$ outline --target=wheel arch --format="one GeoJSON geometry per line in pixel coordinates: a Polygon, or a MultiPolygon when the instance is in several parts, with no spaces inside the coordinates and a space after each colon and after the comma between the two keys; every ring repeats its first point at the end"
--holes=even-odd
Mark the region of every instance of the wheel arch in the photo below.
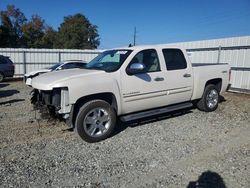
{"type": "Polygon", "coordinates": [[[222,86],[222,78],[217,78],[209,80],[208,80],[205,85],[204,89],[205,91],[206,86],[210,84],[215,85],[215,86],[217,89],[219,93],[220,93],[222,86]]]}
{"type": "Polygon", "coordinates": [[[117,115],[119,108],[118,110],[118,105],[117,100],[115,96],[112,92],[102,92],[104,93],[100,93],[88,95],[80,98],[76,101],[72,109],[73,111],[71,115],[72,115],[71,120],[72,118],[72,123],[73,129],[75,126],[75,122],[77,114],[82,105],[89,101],[93,100],[97,100],[97,99],[106,101],[108,103],[113,107],[117,115]]]}

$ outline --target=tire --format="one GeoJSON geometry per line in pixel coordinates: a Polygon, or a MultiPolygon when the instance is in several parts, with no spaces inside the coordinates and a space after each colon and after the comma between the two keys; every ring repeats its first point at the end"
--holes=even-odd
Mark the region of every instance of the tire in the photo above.
{"type": "Polygon", "coordinates": [[[0,81],[1,83],[4,79],[4,74],[0,72],[0,81]]]}
{"type": "Polygon", "coordinates": [[[116,114],[114,110],[110,105],[110,104],[102,100],[93,100],[84,104],[79,110],[77,115],[75,124],[75,128],[79,136],[84,140],[91,143],[93,142],[97,142],[105,139],[109,137],[112,133],[114,129],[116,122],[116,114]]]}
{"type": "Polygon", "coordinates": [[[219,94],[218,90],[216,86],[212,84],[210,84],[206,86],[202,97],[197,103],[196,105],[199,110],[207,112],[211,112],[216,110],[218,106],[219,100],[219,94]]]}

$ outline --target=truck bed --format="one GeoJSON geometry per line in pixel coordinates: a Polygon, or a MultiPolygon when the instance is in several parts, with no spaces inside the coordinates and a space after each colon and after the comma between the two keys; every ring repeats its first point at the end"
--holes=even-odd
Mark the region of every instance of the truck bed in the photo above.
{"type": "Polygon", "coordinates": [[[201,98],[206,84],[207,80],[219,79],[222,81],[221,90],[220,92],[224,92],[226,89],[228,85],[229,74],[229,70],[230,68],[228,64],[224,63],[218,63],[220,64],[212,63],[192,63],[194,80],[194,87],[192,100],[198,99],[201,98]]]}

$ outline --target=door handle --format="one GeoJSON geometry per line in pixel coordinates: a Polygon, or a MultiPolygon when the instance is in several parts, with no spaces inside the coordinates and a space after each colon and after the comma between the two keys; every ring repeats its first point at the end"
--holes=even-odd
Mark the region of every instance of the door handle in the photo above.
{"type": "Polygon", "coordinates": [[[191,74],[186,73],[187,74],[185,74],[182,76],[186,78],[191,77],[191,74]]]}
{"type": "Polygon", "coordinates": [[[162,77],[157,77],[153,80],[158,81],[163,81],[165,79],[162,77]]]}

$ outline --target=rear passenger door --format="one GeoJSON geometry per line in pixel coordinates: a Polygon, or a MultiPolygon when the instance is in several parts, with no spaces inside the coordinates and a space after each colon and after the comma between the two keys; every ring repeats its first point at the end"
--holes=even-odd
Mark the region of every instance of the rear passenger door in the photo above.
{"type": "Polygon", "coordinates": [[[173,104],[188,101],[191,99],[193,86],[193,81],[192,68],[190,63],[187,63],[186,58],[188,57],[185,57],[183,52],[179,49],[169,49],[165,48],[167,49],[162,49],[163,58],[164,58],[166,64],[166,68],[164,76],[165,78],[165,85],[167,93],[166,98],[168,104],[173,104]]]}

